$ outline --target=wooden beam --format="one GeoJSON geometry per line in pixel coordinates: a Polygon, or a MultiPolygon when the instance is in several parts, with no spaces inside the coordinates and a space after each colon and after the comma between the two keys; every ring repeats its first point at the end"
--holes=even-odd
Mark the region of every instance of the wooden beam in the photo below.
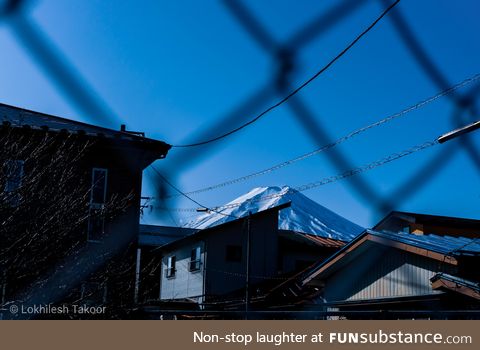
{"type": "Polygon", "coordinates": [[[480,293],[477,291],[473,289],[463,285],[455,283],[455,282],[443,279],[444,278],[440,278],[433,282],[432,283],[432,289],[437,290],[435,289],[440,289],[444,288],[450,290],[466,295],[475,299],[480,300],[480,293]]]}

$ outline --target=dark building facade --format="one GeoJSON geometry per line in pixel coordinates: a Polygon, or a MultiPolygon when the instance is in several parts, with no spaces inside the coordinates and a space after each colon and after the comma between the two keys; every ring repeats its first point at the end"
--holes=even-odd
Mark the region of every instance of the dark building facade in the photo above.
{"type": "Polygon", "coordinates": [[[132,305],[134,299],[135,261],[141,203],[142,172],[151,163],[166,156],[170,146],[163,142],[147,138],[143,134],[126,131],[124,126],[117,131],[6,105],[0,103],[0,139],[3,149],[0,154],[2,176],[1,181],[0,215],[3,223],[0,233],[1,242],[0,279],[3,306],[11,302],[34,303],[56,303],[63,302],[107,305],[107,314],[103,317],[115,317],[132,305]]]}

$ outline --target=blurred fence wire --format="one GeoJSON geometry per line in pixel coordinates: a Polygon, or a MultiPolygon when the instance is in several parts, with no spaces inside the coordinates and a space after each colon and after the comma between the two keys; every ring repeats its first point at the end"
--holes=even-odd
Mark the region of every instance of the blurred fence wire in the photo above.
{"type": "MultiPolygon", "coordinates": [[[[324,36],[327,32],[346,21],[370,2],[377,2],[382,11],[392,8],[399,1],[387,0],[339,0],[328,9],[319,14],[283,42],[278,42],[264,24],[248,7],[245,0],[224,0],[225,10],[237,21],[250,37],[272,59],[272,75],[268,82],[251,93],[250,97],[236,106],[229,112],[207,128],[196,131],[184,140],[186,145],[203,145],[199,147],[177,149],[168,157],[172,160],[168,169],[162,169],[162,174],[148,172],[149,180],[157,185],[157,207],[169,208],[168,202],[172,196],[168,183],[174,183],[177,177],[195,163],[215,154],[227,142],[235,142],[230,138],[223,137],[217,142],[203,142],[248,124],[252,115],[256,115],[279,99],[289,96],[288,101],[283,101],[295,120],[319,149],[336,142],[302,96],[291,91],[297,91],[292,77],[302,66],[299,56],[308,45],[324,36]]],[[[80,111],[90,122],[109,127],[121,124],[120,118],[87,82],[62,52],[29,14],[29,7],[36,5],[26,0],[2,0],[0,4],[0,21],[10,29],[17,40],[70,104],[80,111]]],[[[366,169],[350,173],[348,169],[362,169],[355,166],[351,157],[338,148],[330,147],[329,152],[323,153],[355,194],[369,204],[372,211],[381,215],[398,207],[415,195],[461,152],[466,153],[480,174],[480,153],[473,143],[471,136],[467,135],[446,147],[438,147],[429,160],[413,169],[408,179],[386,195],[379,192],[363,174],[366,169]]],[[[476,80],[466,92],[460,93],[448,79],[414,33],[403,15],[401,6],[397,6],[382,20],[392,22],[400,40],[428,79],[441,91],[449,91],[441,96],[448,98],[454,107],[450,117],[452,128],[461,126],[479,117],[475,108],[475,98],[480,92],[480,84],[476,80]]],[[[309,185],[316,186],[330,180],[324,180],[309,185]]],[[[188,192],[193,195],[202,190],[188,192]]],[[[85,254],[93,253],[87,250],[85,254]]]]}
{"type": "MultiPolygon", "coordinates": [[[[265,53],[273,58],[273,76],[269,85],[261,89],[230,114],[219,120],[218,124],[192,137],[191,145],[202,144],[205,139],[214,139],[219,131],[239,128],[246,122],[244,118],[255,113],[278,95],[282,97],[294,90],[292,74],[300,69],[301,64],[298,58],[305,46],[323,35],[329,30],[345,21],[369,1],[363,0],[341,0],[336,4],[299,30],[283,43],[279,43],[242,0],[223,0],[226,8],[265,53]]],[[[378,216],[382,215],[400,206],[419,191],[439,172],[451,162],[460,151],[466,152],[480,173],[480,153],[475,147],[470,136],[465,136],[457,143],[445,147],[433,154],[430,160],[413,171],[409,178],[399,185],[390,193],[383,195],[364,177],[360,173],[344,178],[355,194],[364,200],[378,216]]],[[[448,97],[455,108],[450,117],[452,128],[456,128],[474,120],[478,115],[475,109],[475,99],[480,91],[480,85],[474,76],[471,87],[461,95],[453,83],[448,80],[425,50],[403,17],[401,8],[397,6],[394,10],[389,12],[386,19],[391,21],[412,56],[424,73],[441,92],[435,96],[411,107],[418,108],[440,97],[448,97]]],[[[324,154],[339,173],[356,168],[348,155],[331,146],[343,141],[343,137],[334,141],[328,132],[300,95],[295,95],[285,104],[298,124],[302,126],[306,133],[318,147],[311,155],[327,150],[324,154]]],[[[191,195],[243,181],[290,164],[311,154],[306,154],[264,170],[186,193],[191,195]]],[[[180,153],[174,165],[173,169],[183,169],[196,160],[199,150],[180,153]]],[[[177,193],[169,194],[165,190],[161,195],[158,208],[172,208],[163,204],[170,198],[178,196],[177,193]]],[[[210,144],[201,148],[202,156],[214,153],[219,144],[210,144]]],[[[388,9],[397,2],[385,0],[378,1],[383,8],[388,9]]],[[[463,82],[457,85],[464,86],[463,82]]]]}

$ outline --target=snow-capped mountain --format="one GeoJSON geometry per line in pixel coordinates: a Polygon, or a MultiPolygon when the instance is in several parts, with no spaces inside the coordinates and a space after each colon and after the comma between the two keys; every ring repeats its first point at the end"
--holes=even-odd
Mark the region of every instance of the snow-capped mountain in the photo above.
{"type": "Polygon", "coordinates": [[[315,202],[299,192],[287,186],[279,187],[266,187],[256,188],[232,201],[225,205],[227,207],[218,209],[222,214],[212,212],[203,214],[196,219],[187,224],[187,227],[196,228],[205,228],[218,225],[225,222],[232,220],[236,217],[242,217],[248,215],[249,211],[254,213],[268,209],[290,201],[292,207],[284,209],[279,212],[279,228],[347,241],[352,239],[363,231],[363,228],[346,219],[315,202]]]}

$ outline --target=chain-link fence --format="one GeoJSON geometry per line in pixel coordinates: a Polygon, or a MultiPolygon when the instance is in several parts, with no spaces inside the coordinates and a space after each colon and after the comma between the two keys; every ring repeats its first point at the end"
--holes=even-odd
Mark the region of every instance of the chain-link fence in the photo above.
{"type": "MultiPolygon", "coordinates": [[[[327,10],[305,25],[283,42],[279,42],[256,15],[250,10],[243,0],[224,0],[225,9],[242,27],[253,41],[272,59],[273,75],[265,85],[252,92],[249,98],[203,131],[185,139],[192,141],[188,151],[180,149],[169,156],[172,160],[168,169],[161,169],[161,176],[154,172],[147,173],[151,182],[158,186],[155,207],[166,215],[171,215],[169,199],[175,195],[164,178],[173,184],[178,175],[187,170],[201,156],[204,160],[219,150],[216,140],[220,135],[226,135],[224,142],[229,142],[228,135],[234,126],[249,124],[251,116],[267,105],[274,105],[296,90],[293,74],[301,68],[302,63],[299,57],[309,44],[318,40],[329,30],[335,27],[363,8],[369,0],[338,0],[327,10]],[[204,140],[214,140],[205,144],[204,140]]],[[[317,186],[341,179],[347,182],[352,191],[366,202],[379,216],[397,208],[410,199],[427,184],[433,176],[447,166],[451,160],[462,155],[467,155],[480,173],[480,152],[475,146],[471,136],[466,135],[459,140],[433,154],[429,160],[415,169],[409,169],[410,176],[388,195],[381,194],[362,173],[381,164],[377,162],[359,168],[350,155],[333,146],[336,142],[325,126],[318,119],[305,99],[299,93],[290,96],[284,105],[318,148],[313,154],[328,147],[328,152],[323,153],[340,175],[320,180],[305,186],[317,186]]],[[[98,125],[118,124],[122,122],[93,90],[29,14],[29,7],[36,5],[25,0],[5,0],[0,3],[0,21],[10,27],[18,41],[58,88],[68,102],[98,125]]],[[[479,117],[475,109],[475,99],[480,92],[479,81],[469,81],[470,86],[466,92],[460,93],[442,71],[410,27],[403,14],[401,6],[396,6],[381,20],[391,22],[398,36],[428,79],[442,92],[441,97],[448,98],[454,108],[450,118],[452,129],[468,124],[479,117]]],[[[222,183],[215,188],[237,183],[253,176],[261,176],[266,170],[222,183]]],[[[395,5],[395,1],[379,0],[381,7],[385,9],[395,5]]],[[[412,152],[428,147],[433,143],[426,143],[405,152],[412,152]]],[[[188,195],[192,196],[199,192],[211,190],[213,185],[197,191],[191,191],[188,195]]],[[[398,156],[384,158],[385,163],[403,157],[402,153],[398,156]]],[[[288,165],[298,160],[288,160],[288,165]]]]}

